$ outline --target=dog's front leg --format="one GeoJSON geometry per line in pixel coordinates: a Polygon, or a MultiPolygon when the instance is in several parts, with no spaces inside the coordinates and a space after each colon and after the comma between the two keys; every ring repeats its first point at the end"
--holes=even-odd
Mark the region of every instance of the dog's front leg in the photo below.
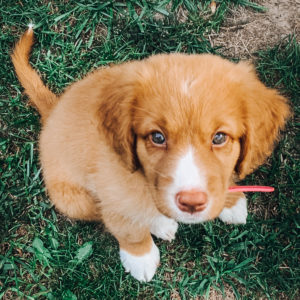
{"type": "Polygon", "coordinates": [[[149,228],[141,226],[122,216],[111,214],[110,216],[106,215],[107,217],[103,220],[106,226],[119,242],[120,250],[120,258],[126,272],[130,272],[133,277],[140,281],[150,281],[154,275],[160,260],[160,256],[159,251],[152,239],[149,228]]]}
{"type": "Polygon", "coordinates": [[[226,199],[224,208],[220,214],[219,217],[223,222],[233,224],[246,224],[247,214],[248,216],[247,207],[247,201],[245,196],[243,192],[238,192],[236,193],[228,193],[226,199]]]}
{"type": "Polygon", "coordinates": [[[157,214],[152,220],[150,227],[150,232],[158,238],[160,238],[164,240],[171,241],[175,239],[175,235],[177,231],[178,227],[178,223],[174,220],[165,216],[158,212],[157,213],[157,214]]]}

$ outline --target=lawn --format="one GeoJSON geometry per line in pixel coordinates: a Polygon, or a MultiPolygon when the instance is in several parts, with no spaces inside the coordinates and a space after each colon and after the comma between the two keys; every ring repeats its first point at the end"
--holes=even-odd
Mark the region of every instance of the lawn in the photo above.
{"type": "Polygon", "coordinates": [[[81,0],[49,1],[35,0],[8,1],[0,0],[1,33],[0,38],[0,175],[0,299],[200,299],[204,297],[211,299],[221,299],[222,295],[228,299],[299,299],[300,274],[299,261],[299,146],[296,142],[299,124],[296,120],[299,113],[300,46],[295,37],[288,36],[274,48],[266,49],[255,54],[255,65],[262,81],[269,86],[277,88],[290,99],[294,114],[268,162],[243,182],[247,184],[273,185],[276,191],[271,194],[248,194],[249,214],[246,225],[225,225],[220,220],[192,226],[180,225],[176,240],[171,243],[160,240],[155,240],[161,252],[161,265],[150,283],[139,283],[126,273],[120,263],[117,243],[101,224],[70,221],[55,211],[46,194],[38,158],[37,141],[40,128],[39,117],[35,110],[29,106],[14,72],[9,55],[15,42],[31,21],[35,24],[36,42],[31,61],[54,92],[60,93],[71,83],[81,78],[91,70],[108,64],[143,58],[155,53],[183,52],[188,53],[201,53],[208,52],[222,55],[222,48],[212,48],[206,36],[213,30],[217,32],[225,18],[229,5],[244,5],[249,9],[264,10],[259,6],[247,0],[219,1],[215,15],[210,12],[209,1],[178,0],[174,1],[103,1],[81,0]]]}

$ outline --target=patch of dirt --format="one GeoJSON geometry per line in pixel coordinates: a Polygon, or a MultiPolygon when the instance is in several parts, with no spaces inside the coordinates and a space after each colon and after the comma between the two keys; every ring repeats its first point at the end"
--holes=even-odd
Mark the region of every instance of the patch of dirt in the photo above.
{"type": "MultiPolygon", "coordinates": [[[[225,293],[224,298],[221,292],[214,290],[216,289],[211,288],[210,290],[209,299],[212,300],[234,300],[236,299],[235,294],[234,294],[232,289],[228,284],[224,284],[224,291],[225,293]]],[[[204,296],[203,299],[205,299],[204,296]]]]}
{"type": "Polygon", "coordinates": [[[277,44],[285,37],[291,34],[295,35],[298,42],[300,38],[300,0],[257,0],[256,3],[266,8],[266,12],[259,12],[255,10],[243,7],[233,7],[230,9],[225,22],[218,33],[212,32],[208,37],[213,47],[222,46],[222,53],[228,57],[248,58],[253,58],[254,53],[258,51],[273,47],[277,44]]]}

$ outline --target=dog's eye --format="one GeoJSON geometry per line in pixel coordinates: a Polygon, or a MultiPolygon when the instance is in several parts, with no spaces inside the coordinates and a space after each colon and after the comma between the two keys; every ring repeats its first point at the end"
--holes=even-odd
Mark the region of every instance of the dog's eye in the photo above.
{"type": "Polygon", "coordinates": [[[164,145],[166,141],[166,140],[163,134],[159,132],[152,132],[150,135],[151,141],[155,144],[160,145],[164,145]]]}
{"type": "Polygon", "coordinates": [[[225,143],[227,141],[228,137],[225,133],[221,132],[217,132],[214,136],[212,142],[213,145],[221,145],[225,143]]]}

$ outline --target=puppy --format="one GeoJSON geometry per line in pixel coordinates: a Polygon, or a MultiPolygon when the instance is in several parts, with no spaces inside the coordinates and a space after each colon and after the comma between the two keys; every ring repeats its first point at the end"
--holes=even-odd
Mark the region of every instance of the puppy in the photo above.
{"type": "Polygon", "coordinates": [[[245,223],[247,215],[246,198],[242,193],[227,193],[228,188],[235,179],[242,179],[260,165],[271,152],[274,143],[290,112],[286,99],[273,90],[266,87],[258,80],[253,67],[244,62],[236,64],[209,54],[193,55],[177,54],[157,55],[141,61],[134,61],[97,70],[72,85],[60,96],[56,96],[44,85],[36,72],[29,64],[29,55],[33,42],[33,31],[30,27],[16,45],[12,58],[17,75],[32,103],[40,112],[43,125],[39,143],[41,163],[46,186],[52,202],[59,211],[70,218],[91,221],[102,221],[119,242],[121,260],[125,270],[140,281],[151,281],[159,262],[159,251],[152,239],[151,234],[169,241],[174,239],[178,222],[189,223],[199,223],[219,217],[223,221],[233,223],[245,223]]]}

